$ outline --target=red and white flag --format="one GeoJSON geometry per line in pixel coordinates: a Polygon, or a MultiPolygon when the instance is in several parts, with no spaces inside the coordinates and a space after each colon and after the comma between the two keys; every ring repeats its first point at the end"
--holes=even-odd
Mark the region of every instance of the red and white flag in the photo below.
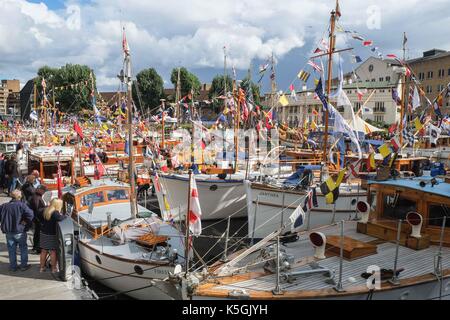
{"type": "Polygon", "coordinates": [[[195,177],[192,173],[191,178],[191,184],[190,182],[191,188],[190,197],[189,202],[190,200],[189,223],[189,228],[194,236],[198,236],[202,233],[201,218],[201,209],[199,201],[198,191],[196,183],[195,177]]]}
{"type": "Polygon", "coordinates": [[[84,139],[83,131],[81,127],[79,126],[78,122],[74,122],[74,129],[75,131],[81,139],[84,139]]]}
{"type": "Polygon", "coordinates": [[[106,170],[97,153],[95,153],[95,161],[94,178],[95,180],[99,180],[105,173],[106,170]]]}
{"type": "Polygon", "coordinates": [[[399,138],[400,137],[396,136],[392,138],[390,142],[392,147],[394,150],[394,152],[398,152],[398,151],[401,147],[400,140],[399,142],[399,138]]]}
{"type": "Polygon", "coordinates": [[[368,41],[364,41],[363,44],[365,46],[372,46],[373,45],[373,41],[369,40],[368,41]]]}
{"type": "Polygon", "coordinates": [[[315,70],[320,73],[322,72],[322,68],[317,64],[315,63],[311,60],[309,60],[307,64],[309,65],[315,70]]]}
{"type": "Polygon", "coordinates": [[[130,54],[130,50],[127,40],[125,32],[125,28],[123,28],[123,43],[122,41],[124,55],[127,56],[131,55],[130,54]]]}
{"type": "Polygon", "coordinates": [[[61,199],[62,199],[63,194],[62,191],[63,186],[62,177],[62,172],[60,162],[60,155],[61,151],[57,152],[57,184],[58,198],[61,199]]]}

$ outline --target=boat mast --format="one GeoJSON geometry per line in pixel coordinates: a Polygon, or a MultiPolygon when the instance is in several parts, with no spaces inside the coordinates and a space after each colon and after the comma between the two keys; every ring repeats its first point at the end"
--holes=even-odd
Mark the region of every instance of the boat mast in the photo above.
{"type": "Polygon", "coordinates": [[[236,173],[238,169],[238,157],[239,143],[238,138],[239,132],[240,112],[240,105],[241,107],[240,100],[240,91],[238,86],[237,85],[236,79],[234,79],[233,82],[233,98],[237,97],[236,109],[235,116],[234,135],[235,153],[234,173],[236,173]]]}
{"type": "Polygon", "coordinates": [[[47,131],[47,103],[46,90],[46,86],[44,86],[43,89],[43,103],[44,121],[44,143],[46,146],[48,142],[47,131]]]}
{"type": "Polygon", "coordinates": [[[224,98],[225,96],[224,103],[224,110],[226,110],[227,106],[227,71],[227,61],[226,48],[225,46],[223,47],[224,53],[224,79],[223,77],[224,85],[224,98]]]}
{"type": "Polygon", "coordinates": [[[165,99],[160,99],[161,103],[162,113],[161,115],[162,119],[161,123],[162,125],[162,131],[161,135],[162,135],[161,145],[161,149],[164,149],[165,147],[165,99]]]}
{"type": "Polygon", "coordinates": [[[189,180],[188,191],[187,206],[187,210],[185,220],[186,229],[185,232],[185,277],[186,279],[188,274],[189,268],[189,226],[190,220],[189,222],[190,210],[191,210],[190,205],[191,205],[190,200],[191,195],[192,179],[192,175],[193,173],[191,169],[189,171],[189,180]]]}
{"type": "MultiPolygon", "coordinates": [[[[37,102],[37,88],[36,83],[34,83],[33,94],[33,111],[36,112],[37,102]]],[[[37,122],[36,120],[36,128],[39,123],[39,117],[37,122]]]]}
{"type": "Polygon", "coordinates": [[[177,122],[179,126],[179,124],[181,120],[180,107],[181,94],[180,79],[180,67],[178,67],[177,77],[176,92],[175,103],[176,101],[177,107],[176,113],[177,115],[177,122]]]}
{"type": "MultiPolygon", "coordinates": [[[[132,103],[131,104],[132,98],[131,58],[129,52],[130,51],[125,51],[124,61],[125,69],[124,80],[125,78],[127,89],[127,113],[128,135],[128,143],[129,163],[128,167],[129,171],[130,191],[130,198],[131,214],[132,218],[137,218],[137,211],[135,179],[134,172],[135,174],[135,169],[133,143],[133,129],[132,122],[133,118],[132,103]]],[[[125,27],[124,32],[125,34],[125,27]]]]}
{"type": "MultiPolygon", "coordinates": [[[[400,115],[400,119],[399,132],[400,130],[399,139],[400,145],[403,146],[403,119],[405,115],[406,95],[406,71],[405,74],[402,74],[402,78],[400,81],[404,82],[403,83],[401,95],[401,104],[400,115]]],[[[406,33],[404,31],[403,48],[403,61],[405,64],[406,58],[406,40],[405,42],[406,37],[406,33]]],[[[407,68],[407,66],[404,67],[407,68]]]]}
{"type": "MultiPolygon", "coordinates": [[[[327,104],[330,100],[329,97],[331,92],[332,80],[332,57],[335,50],[335,35],[334,35],[336,19],[336,14],[338,7],[338,0],[336,2],[336,10],[331,11],[330,26],[329,43],[328,62],[327,97],[327,104]]],[[[328,138],[329,116],[329,112],[327,107],[325,113],[325,129],[324,136],[323,157],[323,161],[326,167],[327,161],[327,146],[328,138]]]]}

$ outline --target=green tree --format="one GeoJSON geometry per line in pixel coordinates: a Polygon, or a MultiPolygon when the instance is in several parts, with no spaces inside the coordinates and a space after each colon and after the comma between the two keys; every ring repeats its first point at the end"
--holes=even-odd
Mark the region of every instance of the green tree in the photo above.
{"type": "Polygon", "coordinates": [[[136,75],[137,83],[137,90],[134,82],[132,89],[133,99],[139,111],[141,109],[145,111],[154,108],[160,104],[160,99],[165,98],[164,91],[164,83],[162,78],[157,72],[154,68],[149,68],[141,71],[136,75]]]}
{"type": "Polygon", "coordinates": [[[53,68],[46,66],[41,67],[37,73],[38,77],[35,79],[38,91],[43,93],[42,82],[43,77],[46,83],[46,92],[50,101],[53,94],[55,95],[55,99],[59,104],[59,111],[75,113],[83,109],[87,109],[92,108],[92,98],[91,94],[93,87],[95,92],[96,84],[95,79],[95,75],[91,69],[85,65],[77,65],[67,64],[60,68],[53,68]]]}
{"type": "MultiPolygon", "coordinates": [[[[180,69],[180,87],[181,95],[180,99],[190,93],[192,88],[194,91],[194,96],[199,94],[201,87],[201,83],[197,76],[190,72],[186,68],[182,67],[180,69]]],[[[177,84],[178,74],[178,68],[174,68],[171,73],[171,77],[170,80],[176,89],[177,84]]]]}
{"type": "Polygon", "coordinates": [[[225,86],[225,82],[226,80],[227,92],[231,92],[232,90],[232,79],[228,74],[225,78],[223,75],[216,75],[213,79],[211,85],[211,87],[209,91],[209,99],[213,101],[213,105],[212,103],[213,109],[217,112],[219,112],[223,107],[224,103],[222,99],[217,100],[216,98],[220,96],[224,96],[225,94],[224,90],[225,86]]]}
{"type": "Polygon", "coordinates": [[[253,102],[258,105],[260,104],[260,88],[252,81],[247,77],[243,79],[240,85],[241,88],[247,92],[248,92],[251,87],[251,90],[253,98],[253,102]]]}

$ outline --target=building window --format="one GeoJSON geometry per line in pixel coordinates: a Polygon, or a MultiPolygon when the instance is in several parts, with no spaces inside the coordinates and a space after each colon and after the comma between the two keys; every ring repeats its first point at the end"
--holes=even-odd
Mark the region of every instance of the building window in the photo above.
{"type": "Polygon", "coordinates": [[[374,112],[385,112],[384,102],[375,102],[375,105],[374,112]]]}
{"type": "Polygon", "coordinates": [[[354,106],[353,108],[356,113],[361,107],[361,102],[356,102],[355,101],[354,106]]]}
{"type": "Polygon", "coordinates": [[[386,82],[390,82],[391,78],[390,76],[386,76],[386,82]]]}
{"type": "Polygon", "coordinates": [[[444,89],[444,85],[440,84],[437,86],[437,92],[440,92],[444,89]]]}
{"type": "Polygon", "coordinates": [[[380,82],[383,82],[384,80],[383,76],[382,78],[381,76],[379,79],[380,82]]]}
{"type": "Polygon", "coordinates": [[[426,93],[429,94],[433,93],[432,92],[432,86],[431,85],[427,85],[426,89],[426,93]]]}
{"type": "Polygon", "coordinates": [[[384,116],[380,115],[376,115],[375,117],[375,121],[379,122],[383,122],[384,120],[384,116]]]}
{"type": "Polygon", "coordinates": [[[427,79],[432,79],[433,77],[433,71],[429,71],[427,75],[427,79]]]}
{"type": "Polygon", "coordinates": [[[375,79],[370,80],[373,82],[374,82],[377,80],[375,79]]]}
{"type": "Polygon", "coordinates": [[[448,70],[448,76],[450,76],[450,67],[448,70]]]}
{"type": "Polygon", "coordinates": [[[445,76],[445,70],[444,69],[440,69],[439,72],[439,78],[441,78],[445,76]]]}
{"type": "Polygon", "coordinates": [[[347,90],[347,94],[351,94],[352,92],[352,90],[347,90]]]}

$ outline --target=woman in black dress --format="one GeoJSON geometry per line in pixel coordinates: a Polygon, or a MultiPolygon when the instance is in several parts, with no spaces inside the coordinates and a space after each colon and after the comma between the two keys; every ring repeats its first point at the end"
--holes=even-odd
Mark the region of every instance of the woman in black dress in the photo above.
{"type": "Polygon", "coordinates": [[[63,201],[59,199],[53,199],[48,207],[44,210],[42,219],[41,219],[40,242],[41,251],[40,260],[40,271],[43,272],[45,271],[45,263],[48,252],[50,252],[51,264],[52,269],[52,273],[58,272],[56,251],[57,247],[56,226],[58,221],[61,221],[67,217],[61,213],[61,210],[63,205],[63,201]]]}

